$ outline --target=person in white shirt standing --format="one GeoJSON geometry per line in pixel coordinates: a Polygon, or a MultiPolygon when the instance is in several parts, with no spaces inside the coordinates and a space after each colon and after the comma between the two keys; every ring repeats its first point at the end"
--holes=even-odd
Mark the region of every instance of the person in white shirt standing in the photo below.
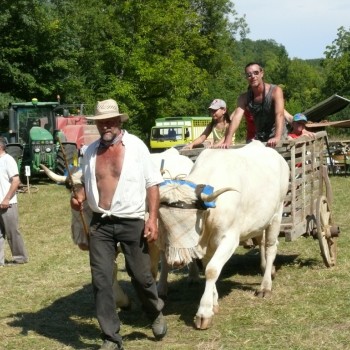
{"type": "Polygon", "coordinates": [[[23,264],[28,262],[28,257],[23,238],[18,228],[18,222],[19,218],[18,213],[17,197],[16,192],[20,183],[18,168],[16,162],[13,157],[6,153],[6,140],[2,137],[0,137],[0,231],[0,266],[5,266],[5,239],[7,240],[12,254],[13,261],[8,264],[23,264]]]}
{"type": "Polygon", "coordinates": [[[114,262],[117,246],[119,242],[125,257],[126,268],[146,314],[152,322],[152,330],[156,339],[160,340],[166,335],[167,329],[166,321],[162,313],[164,303],[158,296],[156,285],[151,273],[151,266],[147,243],[155,241],[158,236],[158,228],[157,223],[159,204],[159,184],[164,181],[159,171],[153,166],[147,146],[138,138],[122,129],[122,123],[129,118],[126,114],[120,113],[116,101],[110,99],[98,102],[95,115],[87,118],[95,121],[101,138],[88,146],[84,153],[82,162],[83,178],[83,186],[74,191],[75,195],[71,198],[71,205],[73,209],[80,210],[83,202],[86,199],[93,212],[93,216],[90,226],[89,244],[90,250],[90,261],[97,316],[102,332],[103,344],[100,349],[123,349],[122,338],[119,333],[120,329],[120,321],[116,311],[114,297],[112,289],[114,262]],[[148,212],[148,217],[145,222],[146,207],[148,212]]]}

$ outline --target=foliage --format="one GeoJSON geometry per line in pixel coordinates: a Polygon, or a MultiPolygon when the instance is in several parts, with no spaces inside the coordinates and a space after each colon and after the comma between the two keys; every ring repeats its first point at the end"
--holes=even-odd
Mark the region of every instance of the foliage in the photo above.
{"type": "Polygon", "coordinates": [[[249,28],[245,16],[239,17],[232,2],[227,0],[43,0],[3,0],[0,18],[0,93],[6,100],[0,102],[2,106],[13,100],[31,100],[34,96],[41,100],[54,100],[59,94],[63,103],[84,103],[93,106],[98,99],[113,98],[117,100],[121,110],[130,114],[128,129],[145,140],[155,118],[165,116],[205,114],[210,101],[215,98],[223,98],[228,104],[230,113],[235,107],[238,95],[245,90],[247,84],[242,73],[245,65],[251,61],[258,61],[265,69],[266,81],[281,85],[284,90],[287,109],[292,113],[309,108],[322,99],[336,93],[349,96],[349,32],[342,27],[338,30],[338,37],[327,49],[325,59],[306,60],[290,59],[284,46],[270,39],[253,41],[248,38],[249,28]]]}
{"type": "Polygon", "coordinates": [[[324,98],[321,94],[322,85],[324,80],[321,66],[316,68],[299,59],[293,59],[288,66],[284,87],[284,95],[287,101],[286,108],[291,114],[304,111],[311,106],[317,103],[324,98]]]}
{"type": "Polygon", "coordinates": [[[9,103],[13,102],[17,102],[15,98],[8,93],[0,93],[0,110],[4,110],[8,108],[9,103]]]}
{"type": "Polygon", "coordinates": [[[0,73],[3,83],[0,88],[0,92],[9,93],[21,99],[29,99],[34,96],[40,99],[50,99],[60,92],[60,83],[64,85],[64,80],[77,69],[74,46],[76,37],[74,31],[66,27],[60,27],[60,21],[57,17],[59,13],[50,2],[37,0],[26,1],[20,0],[15,4],[9,0],[5,0],[2,4],[0,46],[2,53],[0,63],[0,73]]]}
{"type": "Polygon", "coordinates": [[[338,94],[349,97],[350,95],[350,31],[345,29],[343,26],[338,29],[337,37],[330,46],[327,46],[326,54],[326,58],[323,63],[326,73],[325,90],[329,91],[329,90],[333,91],[338,94]]]}

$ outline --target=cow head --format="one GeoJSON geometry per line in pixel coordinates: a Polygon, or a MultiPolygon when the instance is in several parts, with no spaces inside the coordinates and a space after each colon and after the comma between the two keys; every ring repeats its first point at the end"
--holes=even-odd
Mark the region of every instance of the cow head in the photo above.
{"type": "Polygon", "coordinates": [[[159,235],[158,244],[163,251],[164,249],[168,264],[172,266],[181,266],[189,263],[194,259],[203,257],[204,252],[198,249],[198,245],[203,225],[203,214],[206,213],[207,209],[215,207],[215,200],[222,194],[227,191],[235,191],[230,187],[225,187],[214,192],[212,187],[207,185],[199,185],[183,180],[172,180],[161,183],[160,190],[159,229],[159,235]]]}

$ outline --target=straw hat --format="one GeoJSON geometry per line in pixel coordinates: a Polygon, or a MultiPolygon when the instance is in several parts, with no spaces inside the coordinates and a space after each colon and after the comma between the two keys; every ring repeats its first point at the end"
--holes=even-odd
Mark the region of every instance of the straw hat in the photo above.
{"type": "Polygon", "coordinates": [[[95,112],[95,115],[90,117],[86,117],[87,119],[92,120],[99,120],[113,118],[120,116],[121,117],[121,121],[124,122],[128,119],[128,115],[124,113],[120,113],[118,105],[116,101],[112,99],[108,99],[103,101],[98,101],[95,112]]]}

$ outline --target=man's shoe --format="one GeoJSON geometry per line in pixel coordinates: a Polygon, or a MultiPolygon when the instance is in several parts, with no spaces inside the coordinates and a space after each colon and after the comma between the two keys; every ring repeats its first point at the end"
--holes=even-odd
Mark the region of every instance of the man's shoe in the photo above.
{"type": "Polygon", "coordinates": [[[18,260],[15,260],[11,261],[7,261],[5,262],[5,266],[16,266],[25,264],[29,261],[18,260]]]}
{"type": "Polygon", "coordinates": [[[123,346],[116,343],[112,342],[108,340],[104,340],[103,344],[102,345],[99,350],[124,350],[123,346]]]}
{"type": "Polygon", "coordinates": [[[152,326],[152,331],[156,340],[160,340],[166,335],[167,331],[167,325],[166,320],[163,315],[162,312],[160,312],[157,318],[153,321],[152,326]]]}

